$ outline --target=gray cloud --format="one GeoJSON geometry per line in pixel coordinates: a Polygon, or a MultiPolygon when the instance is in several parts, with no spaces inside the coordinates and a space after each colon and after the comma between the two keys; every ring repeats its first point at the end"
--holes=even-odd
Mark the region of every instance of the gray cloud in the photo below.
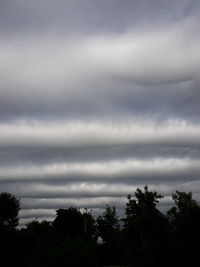
{"type": "Polygon", "coordinates": [[[17,0],[2,0],[0,4],[1,31],[6,35],[16,33],[14,34],[36,33],[40,32],[45,33],[50,31],[56,33],[56,31],[73,34],[77,32],[84,33],[100,31],[121,31],[133,25],[140,25],[153,24],[154,26],[159,23],[169,23],[180,19],[194,11],[194,10],[199,1],[185,0],[168,1],[150,0],[133,1],[127,0],[122,3],[120,0],[112,0],[108,1],[104,0],[100,2],[95,0],[69,0],[65,1],[61,0],[37,0],[33,1],[17,0]]]}
{"type": "Polygon", "coordinates": [[[37,166],[43,164],[43,165],[57,162],[57,163],[65,161],[69,163],[78,162],[92,162],[96,161],[100,162],[114,160],[127,160],[131,158],[140,160],[145,159],[155,159],[159,157],[168,159],[173,158],[186,159],[184,158],[196,159],[200,159],[200,148],[197,144],[193,146],[167,145],[134,145],[128,144],[122,145],[111,145],[84,147],[66,147],[62,148],[58,147],[41,148],[33,147],[26,148],[13,147],[1,149],[0,160],[0,166],[15,166],[19,165],[23,162],[24,165],[32,164],[37,166]]]}
{"type": "MultiPolygon", "coordinates": [[[[106,197],[120,197],[118,198],[125,197],[129,194],[133,194],[136,190],[138,186],[138,184],[142,184],[142,181],[136,182],[128,183],[122,180],[119,184],[113,183],[109,184],[105,182],[97,183],[94,181],[91,183],[84,181],[85,182],[68,183],[54,185],[46,183],[36,183],[24,184],[19,182],[12,185],[7,184],[3,187],[9,186],[11,192],[17,192],[18,196],[22,198],[43,199],[53,199],[64,198],[68,206],[67,200],[71,198],[77,198],[80,202],[83,198],[106,197]]],[[[164,181],[156,181],[150,185],[150,189],[159,191],[161,194],[165,195],[165,200],[172,193],[176,190],[181,190],[185,191],[192,190],[194,194],[198,193],[200,181],[200,179],[195,181],[168,181],[168,184],[164,181]]]]}
{"type": "Polygon", "coordinates": [[[149,185],[150,189],[157,190],[166,196],[159,205],[165,211],[172,203],[169,195],[176,190],[193,191],[196,199],[200,199],[199,169],[200,151],[200,126],[199,49],[199,1],[193,0],[160,1],[156,0],[127,1],[59,0],[37,0],[33,1],[17,0],[0,0],[0,187],[1,191],[9,191],[21,198],[22,208],[20,215],[22,225],[35,218],[51,220],[55,217],[55,209],[73,205],[92,208],[97,216],[107,203],[117,206],[122,215],[127,193],[133,192],[138,186],[149,185]]]}
{"type": "Polygon", "coordinates": [[[1,45],[1,109],[1,117],[16,118],[16,116],[29,117],[38,117],[45,116],[50,118],[63,116],[69,118],[94,117],[119,116],[134,115],[154,116],[159,113],[163,120],[174,114],[178,117],[198,118],[199,107],[198,103],[199,93],[197,87],[199,78],[199,38],[193,30],[199,24],[198,20],[190,17],[175,23],[174,27],[169,26],[164,29],[157,29],[150,31],[143,31],[135,33],[131,31],[123,33],[107,35],[103,34],[72,37],[56,37],[48,34],[45,38],[39,36],[33,37],[24,37],[19,40],[14,38],[3,41],[1,45]],[[197,100],[191,102],[191,97],[197,100]]]}
{"type": "Polygon", "coordinates": [[[158,124],[148,120],[139,121],[137,120],[129,120],[125,123],[104,122],[89,121],[91,122],[77,121],[67,122],[63,121],[51,123],[34,121],[30,123],[25,122],[19,123],[0,124],[0,131],[1,148],[16,147],[42,147],[46,148],[50,147],[64,147],[68,148],[75,147],[84,147],[118,145],[150,145],[185,146],[198,146],[200,143],[200,126],[197,124],[188,123],[185,121],[173,119],[172,120],[158,124]]]}
{"type": "Polygon", "coordinates": [[[115,161],[97,163],[99,162],[79,163],[56,163],[48,165],[39,166],[25,165],[19,166],[12,168],[9,165],[9,168],[3,167],[1,169],[0,181],[9,181],[11,182],[22,181],[26,182],[31,181],[41,181],[45,182],[52,181],[59,181],[59,180],[68,182],[77,181],[116,181],[131,181],[146,180],[144,181],[171,179],[184,179],[189,180],[193,179],[194,180],[199,179],[199,173],[200,169],[199,164],[199,160],[179,159],[158,159],[152,160],[145,160],[141,161],[139,160],[115,161]]]}

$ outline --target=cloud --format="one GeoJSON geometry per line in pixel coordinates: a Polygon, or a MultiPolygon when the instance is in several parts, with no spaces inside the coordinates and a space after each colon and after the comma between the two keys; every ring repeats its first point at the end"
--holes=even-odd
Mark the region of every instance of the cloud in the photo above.
{"type": "Polygon", "coordinates": [[[143,121],[139,122],[134,120],[123,123],[117,123],[88,122],[81,121],[49,123],[47,122],[42,123],[36,121],[32,123],[23,122],[21,123],[0,124],[0,132],[1,148],[7,147],[16,147],[18,146],[25,147],[83,147],[127,144],[132,145],[148,145],[152,144],[157,145],[171,145],[198,146],[200,143],[200,126],[189,123],[185,121],[173,120],[165,123],[157,124],[150,121],[143,121]]]}
{"type": "Polygon", "coordinates": [[[45,209],[24,209],[20,211],[20,214],[21,220],[26,218],[30,219],[29,218],[33,219],[33,218],[37,219],[41,217],[42,218],[49,218],[47,217],[54,218],[56,216],[56,212],[55,210],[45,209]]]}
{"type": "Polygon", "coordinates": [[[77,1],[69,0],[64,1],[62,0],[37,0],[33,1],[17,0],[1,0],[0,19],[0,24],[1,34],[8,35],[23,35],[28,33],[34,34],[39,32],[44,34],[49,32],[66,34],[67,33],[71,35],[78,33],[91,33],[105,31],[111,32],[116,31],[122,31],[131,25],[136,25],[135,28],[139,25],[153,25],[154,27],[158,24],[165,24],[181,19],[197,9],[198,5],[198,1],[190,0],[170,0],[166,2],[157,0],[147,0],[133,1],[127,0],[123,2],[114,0],[107,1],[103,0],[100,2],[97,0],[75,0],[77,1]]]}
{"type": "MultiPolygon", "coordinates": [[[[124,211],[127,201],[126,197],[129,193],[133,196],[137,187],[123,184],[119,185],[114,184],[109,187],[104,184],[100,185],[81,184],[76,186],[72,185],[67,187],[52,187],[41,185],[35,186],[31,192],[28,187],[24,188],[24,195],[21,195],[22,203],[24,208],[20,212],[20,224],[24,224],[26,220],[29,221],[34,219],[45,220],[53,220],[55,217],[55,209],[62,208],[67,208],[71,206],[79,207],[82,211],[86,207],[92,210],[94,216],[96,217],[104,211],[106,204],[113,205],[116,207],[121,218],[124,217],[124,211]],[[46,197],[39,196],[41,192],[46,197]],[[35,194],[35,190],[37,188],[39,192],[35,194]],[[99,194],[101,189],[103,193],[99,194]],[[88,191],[84,196],[84,192],[88,191]]],[[[159,201],[158,208],[165,213],[170,209],[173,203],[171,195],[176,190],[188,192],[192,190],[194,199],[200,200],[199,195],[199,184],[200,180],[183,183],[166,183],[154,184],[150,186],[150,190],[154,190],[166,196],[159,201]]]]}
{"type": "Polygon", "coordinates": [[[164,211],[171,205],[170,195],[174,190],[193,191],[199,201],[200,119],[199,56],[199,0],[177,0],[161,1],[157,0],[125,1],[61,0],[56,1],[38,0],[33,1],[15,0],[1,0],[0,5],[0,174],[0,186],[2,190],[11,192],[22,199],[21,225],[37,217],[41,220],[54,218],[56,209],[72,205],[92,208],[97,216],[107,203],[117,206],[121,215],[125,204],[127,194],[134,191],[138,186],[149,185],[150,189],[163,193],[165,197],[160,205],[164,211]]]}
{"type": "MultiPolygon", "coordinates": [[[[25,183],[21,182],[10,184],[4,184],[4,187],[8,186],[11,192],[17,192],[18,197],[22,198],[41,199],[54,199],[63,198],[66,200],[72,198],[76,198],[80,201],[85,198],[112,197],[118,198],[125,197],[129,194],[133,195],[137,188],[138,188],[138,184],[145,185],[142,181],[136,182],[132,181],[131,183],[121,180],[120,183],[108,183],[102,181],[99,183],[95,183],[95,181],[89,182],[76,182],[57,184],[43,183],[39,182],[25,183]]],[[[175,190],[188,191],[192,190],[193,193],[198,193],[200,183],[200,179],[193,181],[185,181],[181,180],[177,181],[155,181],[149,185],[150,190],[155,190],[160,192],[161,194],[165,195],[165,199],[171,195],[175,190]]]]}
{"type": "Polygon", "coordinates": [[[88,208],[90,209],[102,207],[106,207],[107,204],[114,206],[121,207],[123,207],[123,202],[125,202],[125,198],[104,197],[98,197],[94,198],[87,198],[77,199],[75,198],[67,199],[67,202],[64,198],[52,199],[30,199],[32,198],[25,199],[21,199],[22,204],[25,210],[26,209],[34,208],[45,209],[54,209],[65,208],[69,207],[74,206],[81,208],[88,208]]]}
{"type": "Polygon", "coordinates": [[[107,180],[107,182],[115,180],[116,181],[127,180],[131,181],[135,179],[139,180],[146,179],[144,180],[159,179],[192,179],[199,179],[199,173],[200,169],[199,164],[199,160],[177,159],[158,159],[154,160],[135,160],[103,162],[99,163],[98,162],[80,163],[57,163],[49,165],[39,166],[18,166],[15,168],[1,168],[0,180],[3,181],[25,181],[24,182],[41,180],[42,181],[55,180],[59,181],[60,179],[64,181],[80,181],[82,180],[87,181],[94,180],[98,181],[107,180]]]}
{"type": "MultiPolygon", "coordinates": [[[[166,116],[171,108],[176,112],[177,100],[179,105],[187,100],[189,92],[199,78],[199,51],[198,47],[199,39],[194,30],[199,24],[198,20],[190,17],[169,26],[149,31],[143,30],[136,32],[130,30],[123,33],[114,34],[96,34],[72,37],[56,37],[50,34],[45,37],[41,36],[24,37],[20,39],[3,39],[0,47],[1,55],[0,73],[1,79],[1,114],[13,117],[18,116],[52,116],[69,116],[74,117],[89,116],[91,109],[98,118],[98,113],[102,114],[104,109],[106,114],[118,114],[129,111],[132,103],[132,112],[140,114],[145,114],[147,110],[152,110],[152,115],[158,111],[155,107],[156,102],[159,110],[166,116]]],[[[194,113],[194,109],[189,103],[189,110],[194,113]]],[[[198,90],[194,93],[199,97],[198,90]]]]}

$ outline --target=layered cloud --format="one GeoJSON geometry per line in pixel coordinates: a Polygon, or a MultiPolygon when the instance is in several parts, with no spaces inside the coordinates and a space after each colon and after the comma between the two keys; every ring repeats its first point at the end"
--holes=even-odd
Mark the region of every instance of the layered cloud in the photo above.
{"type": "Polygon", "coordinates": [[[16,116],[41,116],[58,117],[63,116],[81,118],[84,114],[86,118],[92,116],[103,117],[127,114],[130,116],[133,112],[138,115],[148,115],[154,116],[159,112],[161,118],[171,115],[169,110],[179,117],[193,117],[197,119],[199,94],[198,86],[199,78],[199,37],[195,31],[199,23],[197,18],[188,17],[181,21],[169,26],[148,31],[144,29],[138,32],[130,31],[119,34],[102,34],[71,37],[56,37],[51,35],[43,36],[24,36],[20,38],[3,39],[0,46],[1,60],[0,66],[1,86],[1,113],[2,119],[6,116],[11,117],[16,116]]]}
{"type": "Polygon", "coordinates": [[[22,208],[20,215],[22,225],[34,218],[51,219],[55,218],[55,209],[72,206],[87,207],[93,209],[95,215],[101,213],[106,204],[116,205],[122,216],[127,194],[134,193],[137,187],[148,184],[151,189],[160,191],[165,197],[160,204],[161,209],[166,210],[172,204],[170,194],[175,190],[192,191],[199,200],[200,183],[200,123],[199,50],[199,2],[194,0],[172,1],[143,0],[139,1],[78,1],[46,1],[2,0],[0,4],[0,181],[0,191],[9,191],[21,198],[22,208]]]}
{"type": "Polygon", "coordinates": [[[127,122],[109,122],[99,123],[94,121],[86,122],[82,121],[66,122],[56,122],[52,123],[44,122],[39,122],[28,123],[24,122],[20,123],[0,124],[0,138],[1,142],[0,146],[3,148],[15,147],[19,146],[28,147],[41,147],[45,148],[52,147],[64,147],[68,148],[73,147],[107,146],[118,145],[157,145],[176,146],[174,145],[191,146],[198,146],[200,143],[200,124],[193,124],[183,121],[173,120],[157,124],[150,121],[143,120],[142,122],[127,120],[127,122]]]}
{"type": "Polygon", "coordinates": [[[23,165],[16,168],[1,168],[1,173],[0,180],[3,181],[25,181],[24,182],[41,180],[47,182],[52,180],[55,182],[61,180],[68,182],[71,181],[91,181],[89,180],[101,181],[106,180],[108,184],[111,181],[133,181],[138,179],[148,181],[160,179],[180,179],[180,177],[183,179],[199,179],[199,173],[200,169],[199,164],[199,160],[170,159],[162,160],[157,159],[152,161],[141,161],[133,160],[117,162],[118,161],[98,163],[90,162],[86,164],[74,163],[76,164],[67,164],[65,163],[40,166],[30,166],[23,165]]]}

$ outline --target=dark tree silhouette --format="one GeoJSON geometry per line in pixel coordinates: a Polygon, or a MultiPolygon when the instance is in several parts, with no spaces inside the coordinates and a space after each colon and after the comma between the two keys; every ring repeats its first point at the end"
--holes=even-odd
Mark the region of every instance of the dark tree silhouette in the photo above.
{"type": "Polygon", "coordinates": [[[94,240],[96,242],[98,238],[97,233],[96,221],[95,220],[92,214],[92,211],[90,211],[87,209],[85,209],[82,215],[83,216],[84,226],[84,236],[85,238],[94,240]]]}
{"type": "Polygon", "coordinates": [[[137,235],[138,242],[143,243],[143,241],[148,240],[152,234],[154,237],[154,233],[152,231],[155,226],[154,221],[154,220],[159,218],[163,216],[162,215],[160,211],[155,206],[159,203],[159,199],[163,198],[162,197],[162,196],[156,192],[153,192],[149,191],[147,186],[144,187],[144,193],[139,187],[136,191],[134,195],[136,196],[133,200],[131,195],[128,195],[127,199],[128,199],[125,210],[126,218],[124,219],[125,223],[125,228],[127,228],[132,234],[136,233],[137,235]]]}
{"type": "Polygon", "coordinates": [[[31,267],[47,267],[62,266],[79,267],[86,266],[90,267],[110,265],[111,266],[128,266],[141,267],[152,266],[156,267],[165,266],[194,266],[199,259],[200,221],[200,207],[196,200],[192,199],[192,192],[187,193],[176,191],[172,196],[175,205],[165,215],[156,207],[162,196],[154,191],[150,191],[146,185],[143,190],[139,188],[135,191],[134,196],[128,195],[125,211],[124,225],[121,224],[115,208],[107,205],[105,211],[95,220],[92,215],[92,212],[85,209],[82,213],[79,208],[74,207],[57,210],[57,216],[53,222],[44,221],[40,222],[35,220],[27,224],[25,228],[19,229],[16,228],[18,220],[18,212],[20,208],[20,201],[14,196],[5,192],[0,194],[0,243],[1,265],[6,267],[10,266],[31,267]],[[103,243],[97,243],[98,237],[102,237],[103,243]]]}
{"type": "Polygon", "coordinates": [[[12,266],[17,263],[18,255],[17,249],[19,246],[17,238],[17,233],[16,228],[18,224],[18,213],[20,209],[20,201],[13,195],[5,192],[1,192],[3,193],[0,193],[0,253],[1,265],[4,266],[12,266]]]}
{"type": "Polygon", "coordinates": [[[143,192],[139,187],[134,194],[135,198],[133,200],[131,195],[128,195],[128,200],[125,211],[126,217],[124,220],[125,233],[127,240],[130,245],[131,254],[134,255],[132,260],[134,261],[138,260],[140,262],[134,262],[134,264],[138,264],[142,266],[151,265],[156,266],[160,264],[162,256],[165,251],[167,230],[168,228],[168,222],[164,215],[160,212],[158,208],[156,207],[162,197],[161,195],[156,192],[149,191],[146,185],[143,192]],[[165,242],[162,241],[165,240],[165,242]]]}
{"type": "Polygon", "coordinates": [[[0,230],[11,230],[15,229],[18,224],[18,213],[20,209],[20,202],[15,196],[10,194],[10,193],[9,193],[4,192],[0,193],[0,230]]]}
{"type": "Polygon", "coordinates": [[[102,239],[105,243],[111,243],[115,242],[118,236],[120,228],[119,219],[118,215],[117,214],[116,209],[115,207],[111,207],[107,205],[106,208],[105,212],[100,216],[97,218],[97,224],[98,234],[102,239]]]}
{"type": "Polygon", "coordinates": [[[57,246],[54,246],[51,254],[51,261],[54,267],[56,265],[61,266],[95,266],[96,256],[96,250],[95,221],[92,216],[91,212],[86,210],[82,213],[77,207],[72,207],[67,209],[61,209],[57,210],[57,217],[53,222],[53,226],[55,227],[57,246]]]}
{"type": "Polygon", "coordinates": [[[98,236],[103,240],[103,244],[99,244],[99,255],[100,261],[102,265],[116,265],[120,263],[121,261],[120,257],[121,255],[119,247],[120,235],[120,227],[119,218],[117,214],[116,209],[115,207],[111,207],[107,205],[104,213],[97,218],[97,224],[98,236]]]}
{"type": "Polygon", "coordinates": [[[191,212],[199,210],[199,206],[197,202],[197,201],[192,198],[192,194],[190,191],[189,193],[176,191],[177,192],[172,194],[172,199],[174,200],[175,204],[167,213],[169,217],[172,222],[174,221],[175,222],[179,217],[184,216],[184,217],[192,214],[191,213],[191,212]]]}
{"type": "Polygon", "coordinates": [[[26,230],[30,233],[41,238],[43,238],[47,240],[52,238],[55,234],[55,230],[51,222],[44,220],[40,222],[36,221],[38,220],[34,220],[30,222],[26,225],[26,230]]]}
{"type": "Polygon", "coordinates": [[[199,257],[199,251],[200,229],[200,208],[198,204],[192,197],[192,193],[190,191],[189,193],[176,191],[172,196],[173,201],[174,199],[175,205],[167,213],[172,226],[173,236],[172,244],[174,253],[174,257],[177,263],[181,264],[183,266],[193,266],[199,257]]]}
{"type": "Polygon", "coordinates": [[[60,209],[55,212],[57,212],[57,216],[53,222],[53,224],[57,233],[62,235],[78,236],[82,236],[84,233],[85,229],[84,220],[83,216],[81,212],[78,208],[74,207],[71,207],[67,209],[60,209]]]}

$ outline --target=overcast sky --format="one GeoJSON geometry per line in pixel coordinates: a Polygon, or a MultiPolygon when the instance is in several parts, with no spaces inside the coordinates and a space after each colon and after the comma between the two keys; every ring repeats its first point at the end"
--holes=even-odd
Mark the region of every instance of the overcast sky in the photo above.
{"type": "Polygon", "coordinates": [[[170,196],[175,190],[192,191],[195,199],[200,200],[200,31],[200,2],[195,0],[20,0],[0,0],[0,191],[6,191],[14,194],[21,199],[20,225],[35,218],[44,219],[54,219],[56,209],[74,206],[92,208],[94,215],[101,213],[107,204],[114,205],[121,211],[125,206],[127,194],[133,194],[137,187],[143,187],[146,183],[151,190],[156,190],[166,196],[162,201],[161,208],[166,209],[171,203],[170,196]]]}

